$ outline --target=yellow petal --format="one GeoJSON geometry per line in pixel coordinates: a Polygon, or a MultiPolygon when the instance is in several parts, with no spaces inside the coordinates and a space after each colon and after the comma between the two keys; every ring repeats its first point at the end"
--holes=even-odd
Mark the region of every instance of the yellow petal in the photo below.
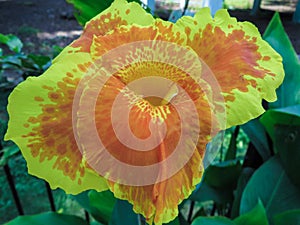
{"type": "Polygon", "coordinates": [[[181,18],[176,24],[184,29],[188,37],[188,45],[192,47],[199,56],[208,66],[211,69],[224,97],[227,113],[227,120],[224,128],[243,123],[262,114],[264,110],[261,104],[262,99],[269,101],[276,101],[276,95],[275,90],[282,82],[284,75],[281,57],[262,39],[256,27],[248,22],[237,22],[235,18],[230,17],[226,10],[219,10],[213,19],[207,9],[202,9],[194,18],[186,17],[181,18]]]}
{"type": "Polygon", "coordinates": [[[39,77],[31,77],[20,84],[14,89],[9,98],[8,111],[10,119],[5,139],[14,141],[19,147],[27,162],[29,173],[36,176],[47,180],[52,188],[60,187],[68,193],[76,194],[88,189],[94,189],[100,191],[107,189],[106,181],[102,178],[89,167],[78,148],[76,142],[73,132],[72,123],[72,105],[75,91],[80,78],[84,75],[86,70],[91,64],[91,60],[88,54],[84,53],[78,53],[64,57],[65,61],[56,61],[44,74],[39,77]]]}

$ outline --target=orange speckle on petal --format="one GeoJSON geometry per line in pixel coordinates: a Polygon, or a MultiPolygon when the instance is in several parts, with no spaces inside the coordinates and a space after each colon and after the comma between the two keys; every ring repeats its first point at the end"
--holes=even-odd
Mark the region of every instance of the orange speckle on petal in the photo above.
{"type": "MultiPolygon", "coordinates": [[[[23,137],[28,139],[27,147],[30,148],[31,155],[34,157],[39,157],[39,161],[42,162],[55,159],[52,169],[61,170],[65,176],[69,177],[72,180],[78,181],[79,178],[84,176],[84,173],[86,166],[82,161],[82,156],[77,146],[72,127],[72,107],[75,90],[80,79],[72,77],[72,73],[66,73],[64,77],[56,83],[56,87],[55,88],[44,85],[43,88],[48,91],[48,96],[52,103],[44,104],[40,103],[41,113],[35,117],[29,117],[26,124],[23,125],[30,128],[30,124],[39,124],[31,127],[31,131],[21,137],[23,137]]],[[[87,64],[83,64],[81,69],[86,69],[87,64]]],[[[34,98],[38,99],[39,95],[34,98]]]]}
{"type": "Polygon", "coordinates": [[[56,100],[60,98],[60,95],[58,93],[54,92],[50,92],[48,95],[51,100],[56,100]]]}
{"type": "Polygon", "coordinates": [[[28,122],[29,122],[34,124],[39,122],[39,120],[38,119],[34,117],[30,117],[28,120],[28,122]]]}
{"type": "Polygon", "coordinates": [[[127,9],[126,12],[127,16],[130,12],[130,9],[127,9]]]}
{"type": "Polygon", "coordinates": [[[33,100],[41,102],[45,100],[41,97],[39,96],[37,96],[33,98],[35,99],[33,100]]]}
{"type": "Polygon", "coordinates": [[[192,30],[188,27],[185,28],[185,33],[188,35],[190,35],[191,31],[192,30]]]}
{"type": "Polygon", "coordinates": [[[55,90],[51,87],[46,85],[43,85],[42,88],[48,90],[55,90]]]}
{"type": "Polygon", "coordinates": [[[84,72],[88,71],[87,70],[86,66],[82,64],[78,64],[77,67],[78,67],[80,71],[84,72]]]}
{"type": "Polygon", "coordinates": [[[71,73],[69,72],[66,73],[67,76],[72,78],[73,77],[75,76],[71,73]]]}

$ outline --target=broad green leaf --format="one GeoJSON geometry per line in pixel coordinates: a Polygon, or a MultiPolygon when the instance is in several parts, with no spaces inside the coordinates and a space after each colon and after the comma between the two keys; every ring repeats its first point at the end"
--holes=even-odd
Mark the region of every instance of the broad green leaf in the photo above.
{"type": "Polygon", "coordinates": [[[23,44],[19,38],[17,36],[9,34],[8,35],[4,35],[0,33],[0,43],[6,44],[10,50],[16,52],[16,53],[20,53],[22,49],[23,45],[23,44]]]}
{"type": "Polygon", "coordinates": [[[133,208],[131,204],[124,200],[119,200],[119,198],[116,202],[116,203],[113,210],[113,215],[109,224],[110,225],[118,225],[123,224],[138,225],[140,224],[138,215],[134,213],[133,208]]]}
{"type": "Polygon", "coordinates": [[[82,207],[87,211],[90,213],[91,213],[91,208],[89,199],[88,195],[89,191],[84,191],[77,195],[72,195],[72,196],[80,205],[82,207]]]}
{"type": "Polygon", "coordinates": [[[278,214],[274,216],[274,221],[275,225],[300,225],[300,209],[296,209],[298,210],[294,210],[286,211],[282,213],[278,214]]]}
{"type": "Polygon", "coordinates": [[[241,126],[241,127],[248,136],[258,152],[264,161],[265,161],[270,158],[271,154],[267,138],[266,133],[266,131],[264,127],[259,121],[257,118],[255,119],[250,121],[241,126]]]}
{"type": "Polygon", "coordinates": [[[214,165],[209,166],[206,170],[205,172],[204,179],[205,182],[212,187],[219,188],[235,188],[237,183],[237,181],[241,171],[241,165],[240,163],[233,160],[231,161],[227,161],[214,165]]]}
{"type": "Polygon", "coordinates": [[[270,224],[274,224],[273,221],[273,216],[284,211],[293,209],[300,208],[300,193],[298,189],[293,185],[287,176],[281,164],[278,156],[276,156],[271,158],[267,161],[253,174],[248,183],[246,187],[242,196],[240,207],[240,215],[248,212],[255,207],[260,198],[266,210],[270,224]]]}
{"type": "Polygon", "coordinates": [[[290,41],[288,36],[284,30],[284,28],[281,22],[279,14],[275,13],[264,34],[263,37],[283,58],[283,62],[285,73],[285,78],[281,86],[277,90],[278,101],[269,104],[271,108],[276,108],[285,107],[297,104],[300,104],[300,65],[298,57],[290,41]]]}
{"type": "Polygon", "coordinates": [[[235,191],[234,192],[234,198],[231,210],[231,218],[236,218],[238,215],[239,217],[239,212],[241,199],[244,189],[246,186],[249,180],[254,172],[254,169],[250,167],[245,167],[247,168],[243,168],[240,176],[238,180],[237,187],[235,191]]]}
{"type": "Polygon", "coordinates": [[[92,216],[98,221],[104,224],[108,224],[112,216],[113,211],[115,203],[116,203],[116,199],[110,191],[98,192],[97,192],[93,190],[89,192],[88,197],[89,195],[90,205],[92,210],[91,211],[92,216]]]}
{"type": "Polygon", "coordinates": [[[227,218],[223,217],[197,217],[192,223],[192,225],[235,225],[235,223],[227,218]]]}
{"type": "Polygon", "coordinates": [[[6,225],[71,225],[69,224],[76,225],[88,225],[88,223],[81,218],[76,216],[61,214],[60,214],[53,212],[47,212],[45,213],[28,216],[20,216],[7,223],[3,224],[6,225]]]}
{"type": "Polygon", "coordinates": [[[192,194],[189,198],[191,200],[192,200],[200,202],[211,201],[211,200],[219,204],[225,205],[227,203],[232,201],[233,197],[232,190],[224,188],[225,189],[220,189],[214,188],[208,185],[207,183],[203,182],[199,185],[199,186],[192,194]]]}
{"type": "MultiPolygon", "coordinates": [[[[111,5],[111,3],[115,0],[88,0],[90,1],[82,0],[67,0],[68,3],[72,4],[77,11],[76,13],[75,11],[75,16],[79,24],[83,25],[95,16],[103,11],[111,5]]],[[[127,1],[130,2],[134,1],[142,5],[143,5],[147,12],[150,12],[150,9],[146,6],[139,0],[131,0],[127,1]]]]}
{"type": "Polygon", "coordinates": [[[275,133],[274,144],[278,152],[282,162],[283,167],[288,176],[291,180],[299,189],[300,191],[300,172],[299,174],[300,168],[300,149],[299,151],[300,145],[300,126],[288,125],[276,125],[275,133]]]}
{"type": "Polygon", "coordinates": [[[233,197],[233,191],[236,187],[237,181],[241,171],[241,166],[239,162],[233,161],[226,161],[228,162],[223,162],[216,165],[210,165],[206,170],[204,174],[203,180],[192,194],[189,199],[202,202],[205,201],[212,200],[220,204],[225,204],[232,201],[233,197]]]}
{"type": "Polygon", "coordinates": [[[261,201],[259,201],[257,205],[250,211],[247,213],[240,216],[234,220],[235,224],[238,225],[269,225],[268,220],[265,209],[261,201]]]}
{"type": "Polygon", "coordinates": [[[75,196],[74,197],[83,208],[87,211],[99,222],[105,225],[109,224],[109,222],[111,218],[114,206],[116,200],[113,195],[110,191],[97,192],[93,190],[89,191],[87,191],[75,196]]]}
{"type": "Polygon", "coordinates": [[[300,125],[300,104],[296,105],[283,108],[273,109],[269,110],[263,114],[263,115],[260,119],[260,121],[264,126],[269,134],[273,141],[274,143],[275,139],[275,126],[279,124],[284,125],[293,125],[297,126],[300,125]]]}

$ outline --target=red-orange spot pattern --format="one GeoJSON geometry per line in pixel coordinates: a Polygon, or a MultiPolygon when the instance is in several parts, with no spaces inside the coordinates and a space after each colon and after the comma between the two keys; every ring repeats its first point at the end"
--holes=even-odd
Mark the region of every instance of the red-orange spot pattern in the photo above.
{"type": "MultiPolygon", "coordinates": [[[[246,35],[244,31],[240,29],[231,31],[231,33],[227,34],[219,27],[214,27],[209,23],[204,29],[199,31],[193,38],[188,40],[188,45],[190,45],[210,68],[220,84],[223,92],[231,94],[233,89],[237,89],[243,92],[248,92],[247,84],[256,87],[257,83],[254,79],[250,81],[244,78],[244,75],[249,75],[255,78],[263,79],[268,74],[272,76],[276,75],[260,66],[258,62],[261,60],[269,60],[270,56],[262,56],[260,52],[258,51],[259,47],[257,44],[257,40],[256,36],[251,39],[246,35]]],[[[233,102],[234,96],[228,97],[225,99],[233,102]]],[[[232,24],[227,26],[231,28],[232,24]]]]}
{"type": "MultiPolygon", "coordinates": [[[[73,134],[72,121],[72,106],[74,94],[77,86],[79,82],[79,78],[75,78],[73,74],[69,72],[62,80],[57,82],[57,88],[47,86],[43,86],[43,89],[48,92],[48,97],[51,102],[43,103],[42,98],[38,96],[34,97],[35,101],[40,102],[42,113],[35,117],[30,117],[24,125],[29,131],[24,137],[28,139],[28,146],[31,150],[32,157],[38,157],[40,162],[47,160],[54,160],[53,167],[48,169],[61,170],[65,176],[67,176],[73,180],[77,180],[80,185],[81,179],[85,173],[84,165],[82,163],[82,156],[78,148],[73,134]]],[[[77,66],[79,70],[86,70],[90,64],[81,64],[77,66]]]]}
{"type": "Polygon", "coordinates": [[[87,25],[81,37],[72,43],[71,46],[75,48],[77,52],[90,52],[90,47],[92,43],[94,35],[95,36],[102,36],[109,32],[110,31],[115,29],[123,25],[127,25],[128,24],[126,20],[122,19],[120,16],[116,15],[112,15],[112,13],[108,13],[100,16],[101,17],[94,20],[91,20],[87,25]]]}

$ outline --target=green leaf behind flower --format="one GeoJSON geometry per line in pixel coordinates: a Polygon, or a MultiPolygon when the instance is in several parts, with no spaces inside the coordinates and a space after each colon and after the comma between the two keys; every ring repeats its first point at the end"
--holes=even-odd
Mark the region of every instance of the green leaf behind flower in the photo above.
{"type": "Polygon", "coordinates": [[[88,225],[88,223],[81,218],[76,216],[70,215],[60,214],[53,212],[48,212],[44,213],[30,216],[20,216],[7,223],[3,224],[6,225],[68,225],[72,224],[73,225],[88,225]]]}
{"type": "MultiPolygon", "coordinates": [[[[114,0],[88,0],[90,1],[82,0],[65,0],[69,3],[73,5],[76,10],[74,14],[77,20],[80,25],[84,26],[86,22],[87,22],[95,16],[100,13],[106,9],[111,5],[114,0]]],[[[152,11],[139,0],[130,0],[127,2],[136,2],[143,6],[147,12],[148,12],[152,11]]]]}
{"type": "Polygon", "coordinates": [[[276,156],[271,158],[260,167],[253,175],[250,179],[243,193],[240,206],[240,214],[246,213],[252,210],[257,204],[260,199],[265,207],[270,224],[274,224],[273,216],[284,211],[294,209],[300,208],[300,192],[291,182],[287,176],[283,168],[278,156],[276,156]]]}
{"type": "Polygon", "coordinates": [[[279,13],[275,13],[264,34],[263,37],[283,58],[283,62],[285,73],[285,78],[281,86],[277,90],[278,101],[269,104],[271,108],[275,108],[291,106],[291,105],[300,104],[300,63],[297,55],[288,36],[285,31],[280,18],[279,13]]]}

